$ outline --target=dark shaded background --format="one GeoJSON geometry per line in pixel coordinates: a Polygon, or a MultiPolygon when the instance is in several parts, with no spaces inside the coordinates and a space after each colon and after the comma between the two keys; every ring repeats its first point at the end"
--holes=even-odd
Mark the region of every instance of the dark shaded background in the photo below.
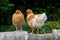
{"type": "Polygon", "coordinates": [[[58,0],[0,0],[0,25],[11,25],[12,24],[11,19],[12,19],[12,15],[15,11],[17,9],[21,10],[23,13],[26,19],[26,11],[28,8],[32,9],[34,13],[39,14],[45,12],[46,12],[46,13],[48,17],[48,21],[55,21],[60,20],[60,1],[58,0]]]}

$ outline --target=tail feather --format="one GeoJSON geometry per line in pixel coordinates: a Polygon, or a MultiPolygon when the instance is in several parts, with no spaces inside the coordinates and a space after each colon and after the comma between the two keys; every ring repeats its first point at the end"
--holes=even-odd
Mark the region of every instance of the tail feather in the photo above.
{"type": "Polygon", "coordinates": [[[46,21],[47,20],[47,16],[44,12],[43,14],[39,16],[39,21],[46,21]]]}

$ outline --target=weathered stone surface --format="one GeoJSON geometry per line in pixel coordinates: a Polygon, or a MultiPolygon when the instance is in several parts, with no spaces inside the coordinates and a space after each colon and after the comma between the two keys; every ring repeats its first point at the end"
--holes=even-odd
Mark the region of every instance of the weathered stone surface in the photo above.
{"type": "Polygon", "coordinates": [[[12,32],[0,32],[0,40],[28,40],[28,33],[25,31],[16,31],[12,32]]]}
{"type": "Polygon", "coordinates": [[[51,31],[53,32],[52,33],[42,34],[37,34],[29,33],[26,31],[19,31],[7,32],[0,32],[0,40],[60,40],[60,31],[55,29],[51,31]]]}
{"type": "Polygon", "coordinates": [[[52,34],[37,34],[39,35],[35,34],[29,34],[29,38],[27,39],[32,40],[52,40],[54,38],[50,35],[52,34]]]}
{"type": "Polygon", "coordinates": [[[60,30],[53,29],[52,32],[53,33],[41,34],[36,35],[38,34],[29,34],[29,35],[28,39],[31,40],[60,40],[60,30]]]}

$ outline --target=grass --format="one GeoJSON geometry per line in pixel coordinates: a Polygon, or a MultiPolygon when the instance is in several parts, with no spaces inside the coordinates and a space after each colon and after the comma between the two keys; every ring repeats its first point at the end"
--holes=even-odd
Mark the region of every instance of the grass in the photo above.
{"type": "MultiPolygon", "coordinates": [[[[42,28],[40,29],[39,30],[40,35],[41,34],[45,33],[49,33],[52,32],[52,29],[60,29],[60,21],[49,21],[51,22],[46,22],[42,28]]],[[[11,31],[15,31],[16,28],[12,25],[0,25],[0,32],[11,31]]],[[[26,31],[31,32],[32,30],[28,25],[26,22],[23,26],[23,30],[26,31]]],[[[37,30],[35,28],[34,32],[35,34],[37,30]]]]}

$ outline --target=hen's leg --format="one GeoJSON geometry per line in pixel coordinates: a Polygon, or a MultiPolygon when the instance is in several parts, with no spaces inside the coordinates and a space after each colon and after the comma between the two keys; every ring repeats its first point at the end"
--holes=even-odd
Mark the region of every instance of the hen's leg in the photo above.
{"type": "Polygon", "coordinates": [[[16,31],[18,31],[17,25],[16,27],[16,31]]]}
{"type": "Polygon", "coordinates": [[[31,34],[32,32],[33,34],[34,29],[33,27],[31,34]]]}
{"type": "Polygon", "coordinates": [[[39,28],[37,28],[37,34],[39,34],[39,28]]]}
{"type": "Polygon", "coordinates": [[[21,32],[22,30],[22,25],[20,28],[21,32]]]}

